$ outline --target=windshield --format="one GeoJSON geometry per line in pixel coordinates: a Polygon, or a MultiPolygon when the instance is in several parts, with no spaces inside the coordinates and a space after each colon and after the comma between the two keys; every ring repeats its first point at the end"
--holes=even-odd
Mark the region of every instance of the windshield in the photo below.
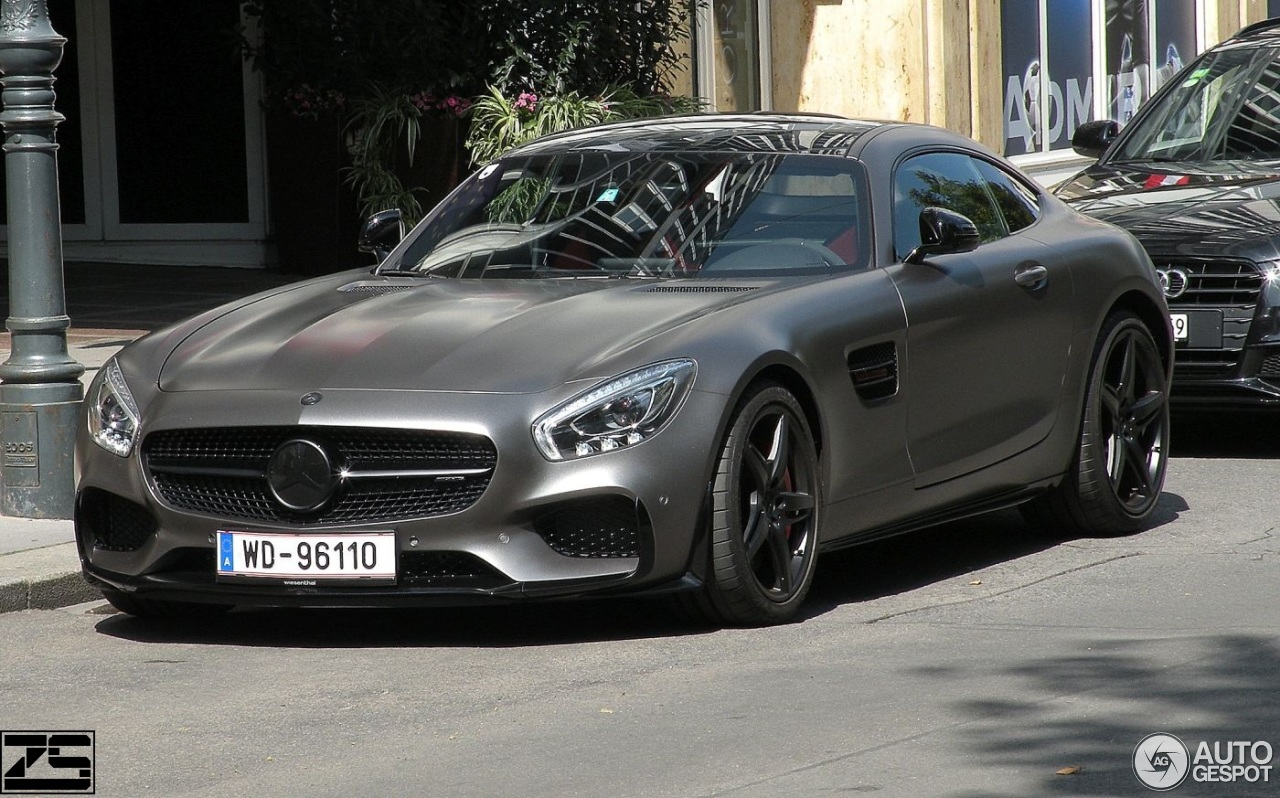
{"type": "Polygon", "coordinates": [[[1253,46],[1228,49],[1209,54],[1180,76],[1181,82],[1167,93],[1161,95],[1156,105],[1135,124],[1108,161],[1169,160],[1207,163],[1217,161],[1267,161],[1280,159],[1280,69],[1274,48],[1253,46]]]}
{"type": "Polygon", "coordinates": [[[822,273],[863,264],[868,255],[864,182],[857,162],[842,157],[767,153],[691,153],[616,151],[582,151],[503,159],[471,176],[415,229],[392,270],[448,277],[714,277],[747,271],[759,275],[822,273]]]}

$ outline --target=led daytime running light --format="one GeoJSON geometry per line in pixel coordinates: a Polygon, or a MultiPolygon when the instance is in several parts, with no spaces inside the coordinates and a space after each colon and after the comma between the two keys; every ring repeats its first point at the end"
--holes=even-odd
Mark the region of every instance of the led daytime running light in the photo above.
{"type": "Polygon", "coordinates": [[[135,442],[140,414],[134,399],[116,361],[112,358],[103,368],[101,381],[98,386],[89,420],[93,440],[108,451],[121,457],[129,456],[135,442]]]}
{"type": "Polygon", "coordinates": [[[658,432],[674,415],[692,385],[696,372],[696,363],[691,360],[677,360],[655,364],[620,376],[594,388],[543,415],[533,426],[533,437],[540,451],[547,459],[555,461],[574,459],[628,447],[642,442],[658,432]]]}

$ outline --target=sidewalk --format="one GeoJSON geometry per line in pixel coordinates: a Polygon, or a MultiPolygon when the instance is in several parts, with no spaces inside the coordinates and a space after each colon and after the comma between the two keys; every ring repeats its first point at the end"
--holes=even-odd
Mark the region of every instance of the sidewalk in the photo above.
{"type": "MultiPolygon", "coordinates": [[[[294,281],[301,278],[269,271],[231,269],[70,263],[65,266],[67,306],[72,325],[67,335],[69,355],[87,368],[82,381],[86,386],[102,365],[123,346],[146,333],[234,299],[294,281]]],[[[93,600],[100,595],[82,579],[71,520],[38,520],[0,516],[0,612],[53,608],[93,600]]],[[[0,333],[0,361],[9,357],[9,335],[0,333]]],[[[7,280],[3,280],[0,297],[7,314],[9,306],[7,280]]]]}

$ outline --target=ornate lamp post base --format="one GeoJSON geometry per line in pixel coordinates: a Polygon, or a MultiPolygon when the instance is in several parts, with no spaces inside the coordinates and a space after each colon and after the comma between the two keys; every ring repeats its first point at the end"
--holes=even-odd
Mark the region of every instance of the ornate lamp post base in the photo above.
{"type": "Polygon", "coordinates": [[[66,337],[69,321],[65,307],[56,152],[56,127],[64,118],[54,110],[53,72],[60,62],[66,39],[56,33],[49,22],[45,0],[4,0],[0,8],[0,66],[3,107],[0,118],[5,137],[6,196],[8,201],[10,312],[6,323],[12,341],[10,358],[0,367],[0,433],[3,439],[3,459],[0,471],[0,513],[33,518],[71,518],[74,503],[73,462],[76,410],[84,394],[79,379],[85,369],[68,355],[66,337]]]}

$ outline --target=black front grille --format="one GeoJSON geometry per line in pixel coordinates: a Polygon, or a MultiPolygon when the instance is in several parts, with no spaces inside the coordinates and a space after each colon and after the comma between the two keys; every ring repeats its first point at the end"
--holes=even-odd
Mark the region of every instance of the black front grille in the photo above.
{"type": "Polygon", "coordinates": [[[1260,372],[1260,376],[1264,377],[1273,378],[1280,377],[1280,354],[1273,354],[1264,359],[1260,372]]]}
{"type": "Polygon", "coordinates": [[[212,581],[216,571],[216,560],[214,548],[184,548],[171,551],[162,564],[153,573],[173,574],[178,572],[198,575],[206,581],[212,581]]]}
{"type": "Polygon", "coordinates": [[[1203,377],[1224,375],[1236,367],[1240,354],[1239,350],[1198,350],[1180,349],[1175,351],[1175,364],[1178,374],[1185,376],[1203,377]]]}
{"type": "Polygon", "coordinates": [[[1249,333],[1264,280],[1261,272],[1254,262],[1246,260],[1210,260],[1179,259],[1157,261],[1157,267],[1169,275],[1170,289],[1179,295],[1167,298],[1171,311],[1215,309],[1222,312],[1222,347],[1216,350],[1179,348],[1175,353],[1175,368],[1183,375],[1200,377],[1225,376],[1235,369],[1249,333]]]}
{"type": "Polygon", "coordinates": [[[405,551],[400,554],[400,579],[407,584],[416,587],[457,587],[491,588],[510,583],[511,580],[475,556],[465,552],[433,551],[405,551]]]}
{"type": "Polygon", "coordinates": [[[618,495],[568,502],[544,513],[537,518],[535,530],[553,550],[564,556],[586,558],[614,558],[639,557],[641,548],[640,515],[636,502],[618,495]]]}
{"type": "MultiPolygon", "coordinates": [[[[1170,307],[1237,307],[1252,310],[1256,305],[1263,283],[1263,276],[1254,262],[1246,260],[1221,260],[1207,261],[1187,259],[1156,262],[1159,269],[1185,274],[1187,279],[1184,290],[1177,296],[1168,298],[1170,307]]],[[[1175,277],[1172,287],[1176,290],[1178,281],[1175,277]]]]}
{"type": "Polygon", "coordinates": [[[125,552],[136,551],[156,534],[158,527],[157,522],[146,508],[113,494],[96,489],[86,489],[80,497],[77,521],[89,534],[85,537],[91,537],[95,548],[111,551],[125,552]]]}
{"type": "Polygon", "coordinates": [[[392,521],[456,513],[472,505],[488,486],[497,457],[493,444],[485,436],[450,432],[361,428],[275,426],[157,431],[145,437],[142,448],[145,466],[162,498],[173,507],[219,517],[310,525],[392,521]],[[331,453],[338,468],[349,476],[340,481],[332,501],[310,513],[292,512],[275,499],[266,481],[267,462],[282,443],[299,438],[315,441],[331,453]],[[461,473],[440,475],[422,474],[428,471],[461,473]]]}

